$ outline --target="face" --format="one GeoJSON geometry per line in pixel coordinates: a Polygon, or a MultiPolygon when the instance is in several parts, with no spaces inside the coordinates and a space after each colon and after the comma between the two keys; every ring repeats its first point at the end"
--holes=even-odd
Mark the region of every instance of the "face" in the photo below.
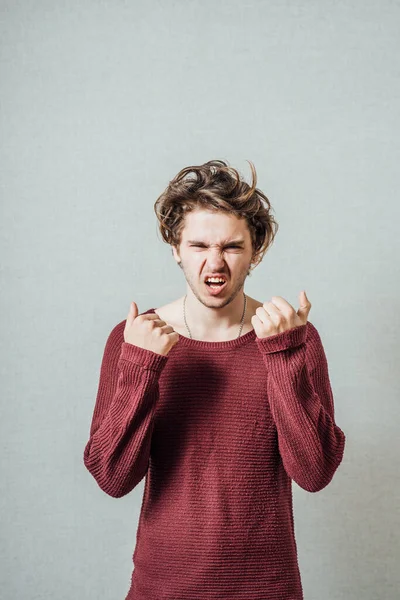
{"type": "Polygon", "coordinates": [[[221,307],[230,303],[243,288],[251,263],[253,252],[250,233],[245,218],[241,219],[223,212],[214,212],[203,209],[199,209],[188,213],[185,217],[179,248],[173,247],[174,258],[179,262],[182,268],[187,282],[197,299],[205,305],[211,307],[221,307]],[[217,295],[213,295],[211,288],[205,282],[205,277],[216,273],[224,275],[227,281],[225,285],[219,290],[217,295]]]}

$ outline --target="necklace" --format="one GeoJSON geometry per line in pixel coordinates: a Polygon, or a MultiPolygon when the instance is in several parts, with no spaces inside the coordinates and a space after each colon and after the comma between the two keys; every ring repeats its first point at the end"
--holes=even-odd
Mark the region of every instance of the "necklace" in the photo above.
{"type": "MultiPolygon", "coordinates": [[[[240,326],[239,333],[237,337],[240,337],[244,322],[247,300],[246,294],[244,294],[244,307],[240,326]]],[[[192,335],[189,328],[187,324],[185,310],[186,295],[185,295],[183,303],[183,315],[185,324],[189,334],[189,337],[192,338],[192,335]]]]}

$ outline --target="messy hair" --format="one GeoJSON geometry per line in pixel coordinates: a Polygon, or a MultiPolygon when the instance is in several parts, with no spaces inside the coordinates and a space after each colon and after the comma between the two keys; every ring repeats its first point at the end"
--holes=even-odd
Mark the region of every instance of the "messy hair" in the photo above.
{"type": "Polygon", "coordinates": [[[170,181],[167,187],[154,203],[154,208],[158,221],[158,226],[164,241],[172,246],[178,247],[181,241],[181,236],[184,225],[184,218],[187,213],[199,208],[215,211],[221,211],[246,219],[252,240],[253,254],[252,269],[259,264],[273,241],[278,230],[278,224],[271,213],[271,204],[265,194],[256,187],[257,179],[256,170],[252,162],[248,161],[252,172],[252,181],[251,186],[244,180],[236,169],[230,166],[223,160],[211,160],[201,165],[185,167],[170,181]]]}

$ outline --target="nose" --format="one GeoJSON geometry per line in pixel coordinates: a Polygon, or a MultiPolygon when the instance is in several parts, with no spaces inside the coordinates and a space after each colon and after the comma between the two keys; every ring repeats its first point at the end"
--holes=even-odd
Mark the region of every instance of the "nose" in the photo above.
{"type": "Polygon", "coordinates": [[[222,271],[224,268],[225,263],[221,251],[217,248],[215,249],[210,249],[208,258],[207,262],[209,266],[209,269],[211,272],[216,271],[222,271]]]}

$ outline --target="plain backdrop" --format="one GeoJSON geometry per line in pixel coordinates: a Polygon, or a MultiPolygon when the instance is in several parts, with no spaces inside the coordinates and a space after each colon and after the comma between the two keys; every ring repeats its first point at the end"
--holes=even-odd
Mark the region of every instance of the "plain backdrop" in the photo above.
{"type": "Polygon", "coordinates": [[[309,318],[320,332],[328,360],[337,422],[347,436],[344,459],[329,486],[316,495],[293,485],[296,533],[305,600],[398,600],[400,592],[399,503],[399,247],[400,3],[395,1],[176,1],[0,1],[1,217],[1,563],[0,596],[8,600],[123,600],[128,591],[144,480],[127,496],[116,500],[103,493],[83,464],[105,342],[112,328],[127,316],[130,301],[136,301],[140,312],[160,306],[186,293],[185,279],[158,231],[153,205],[172,177],[183,167],[223,158],[250,180],[249,159],[258,171],[258,186],[269,197],[280,229],[271,249],[246,283],[245,292],[261,301],[280,294],[298,309],[298,292],[305,288],[312,305],[309,318]]]}

